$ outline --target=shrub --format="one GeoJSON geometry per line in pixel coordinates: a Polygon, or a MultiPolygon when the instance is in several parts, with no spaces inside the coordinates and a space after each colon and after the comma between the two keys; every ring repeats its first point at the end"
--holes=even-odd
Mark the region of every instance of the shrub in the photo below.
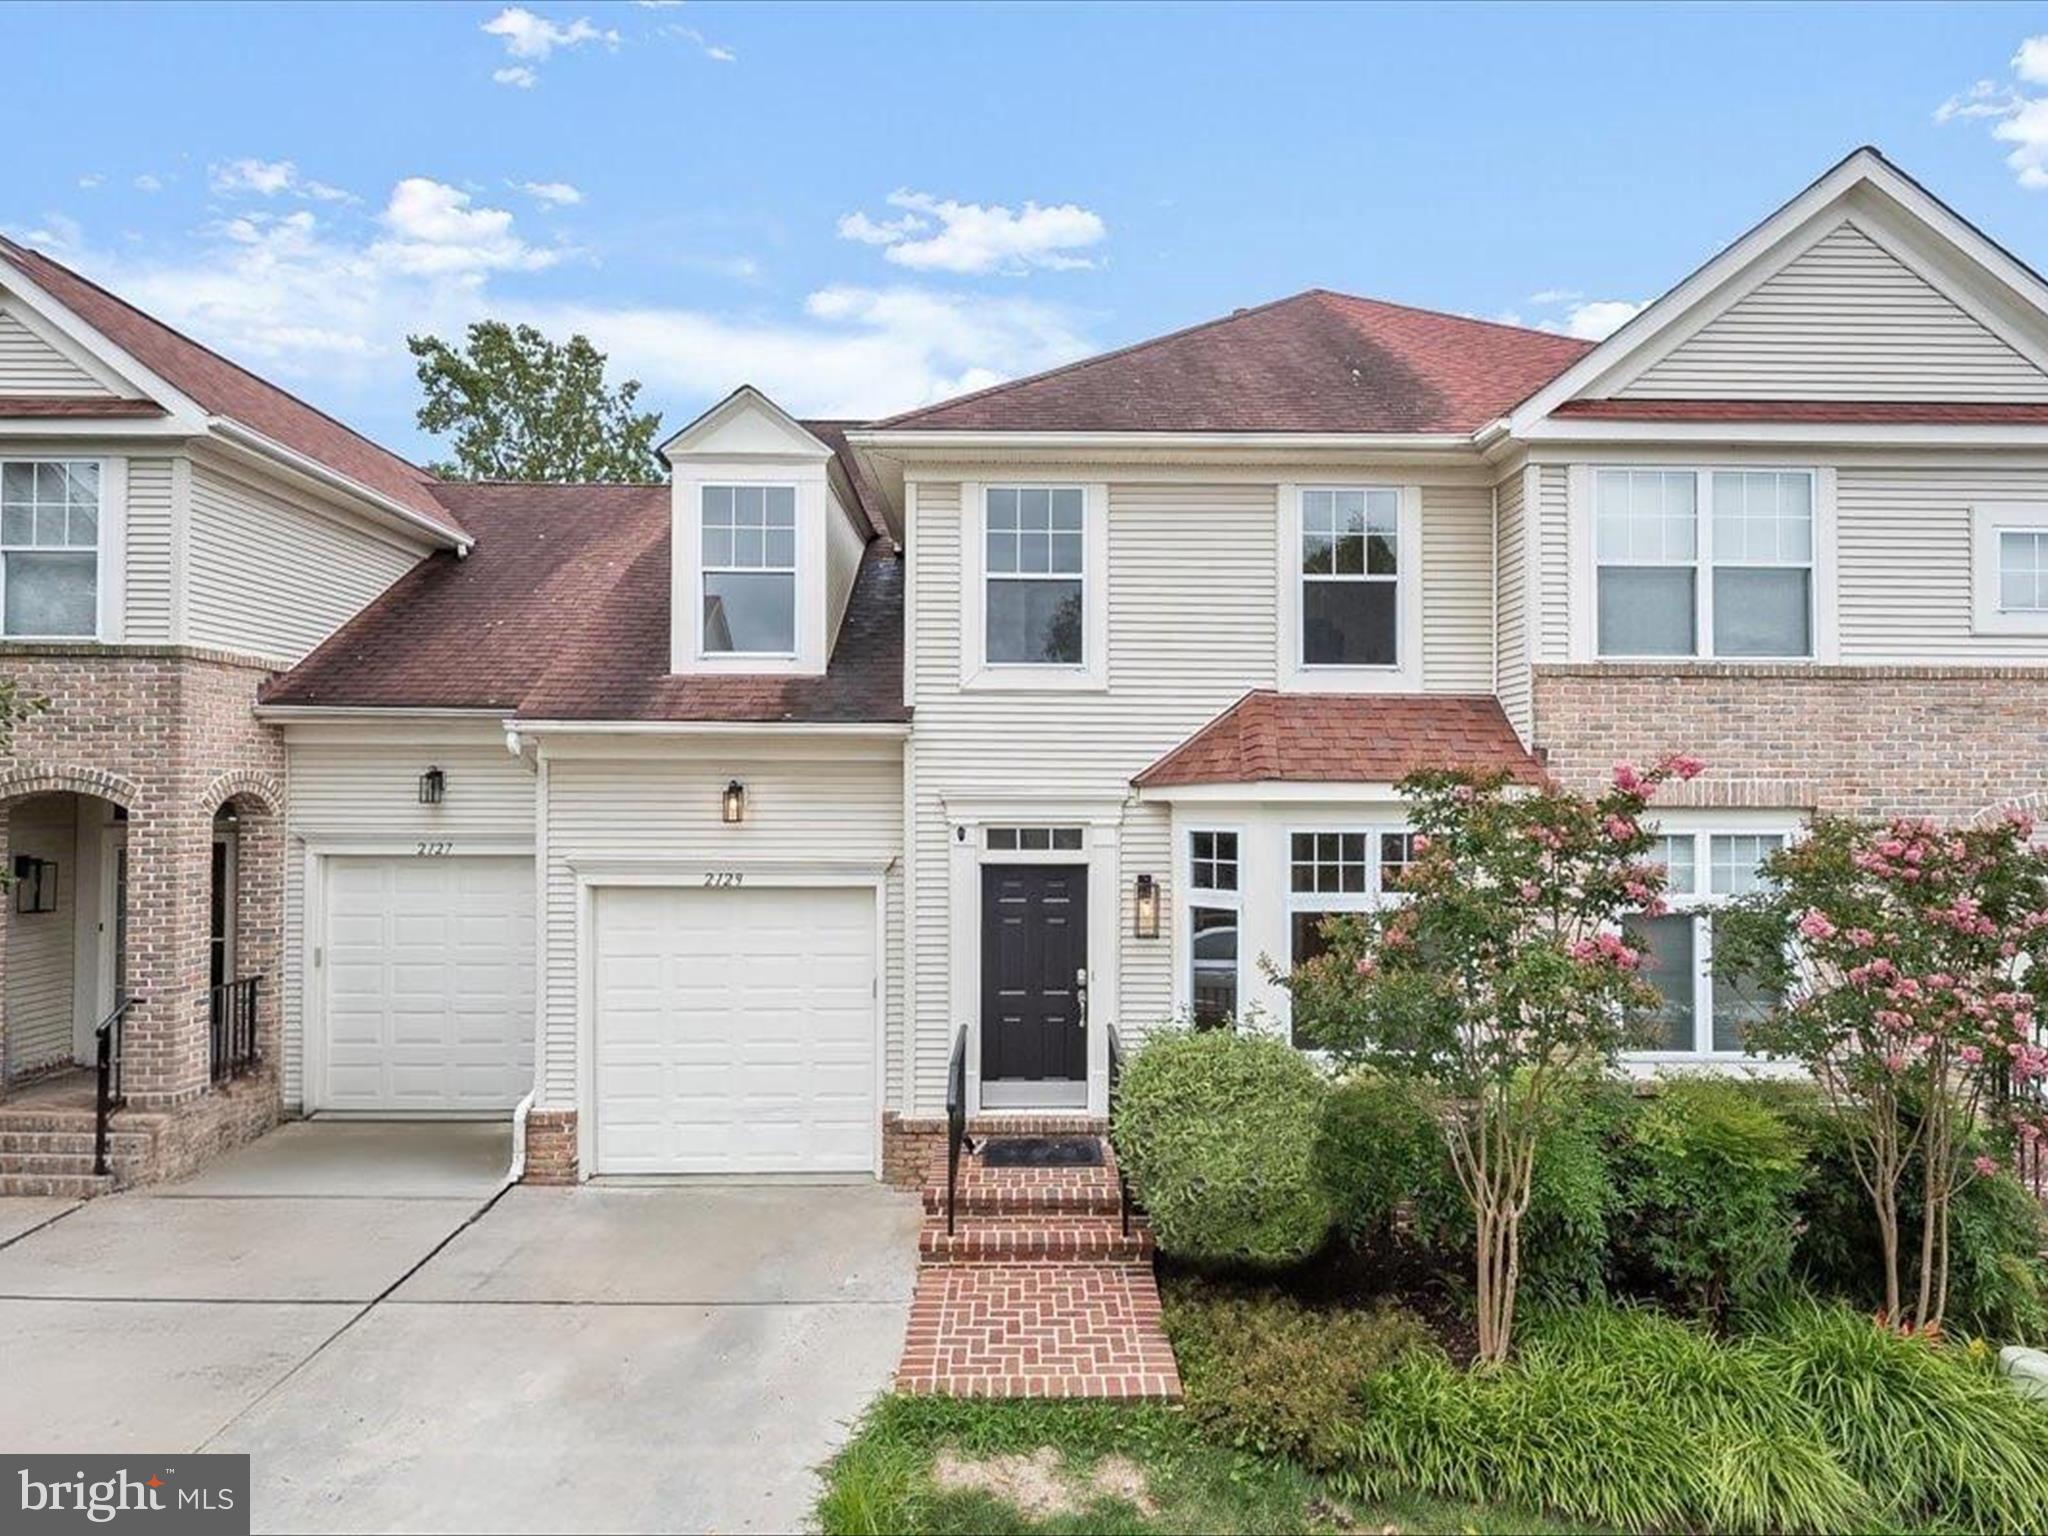
{"type": "Polygon", "coordinates": [[[1301,1261],[1323,1246],[1332,1224],[1329,1203],[1313,1171],[1313,1148],[1328,1088],[1318,1069],[1283,1039],[1214,1030],[1157,1035],[1134,1054],[1124,1072],[1112,1134],[1117,1155],[1143,1202],[1162,1251],[1199,1262],[1283,1265],[1301,1261]]]}
{"type": "Polygon", "coordinates": [[[1790,1123],[1762,1098],[1725,1079],[1693,1077],[1665,1081],[1657,1097],[1630,1118],[1621,1140],[1622,1184],[1628,1215],[1620,1246],[1658,1280],[1660,1292],[1674,1292],[1697,1312],[1718,1317],[1730,1301],[1751,1300],[1788,1273],[1799,1227],[1796,1197],[1805,1179],[1804,1146],[1790,1123]]]}
{"type": "Polygon", "coordinates": [[[1768,1369],[1811,1406],[1830,1442],[1891,1519],[1913,1529],[1933,1524],[1979,1531],[2039,1531],[2048,1528],[2048,1415],[1993,1374],[1983,1353],[1901,1335],[1847,1308],[1803,1299],[1781,1303],[1762,1316],[1750,1347],[1768,1369]]]}
{"type": "MultiPolygon", "coordinates": [[[[1399,1080],[1360,1073],[1332,1090],[1317,1143],[1316,1166],[1342,1233],[1360,1249],[1394,1241],[1408,1244],[1451,1269],[1469,1269],[1475,1239],[1471,1207],[1457,1181],[1441,1131],[1415,1085],[1399,1080]]],[[[1524,1282],[1534,1300],[1556,1302],[1602,1294],[1610,1213],[1618,1202],[1605,1144],[1626,1103],[1626,1093],[1590,1085],[1562,1093],[1539,1131],[1530,1200],[1522,1231],[1524,1282]]]]}
{"type": "Polygon", "coordinates": [[[1168,1287],[1164,1319],[1182,1373],[1186,1412],[1208,1438],[1238,1449],[1287,1456],[1315,1470],[1330,1471],[1341,1455],[1342,1427],[1358,1413],[1357,1391],[1370,1375],[1429,1340],[1427,1329],[1414,1315],[1392,1308],[1372,1311],[1312,1310],[1278,1295],[1232,1293],[1192,1281],[1168,1287]]]}
{"type": "Polygon", "coordinates": [[[1367,1497],[1414,1485],[1447,1496],[1523,1502],[1598,1524],[1632,1529],[1839,1530],[1862,1523],[1868,1500],[1822,1438],[1818,1417],[1751,1352],[1718,1343],[1703,1331],[1641,1309],[1594,1306],[1532,1320],[1520,1359],[1501,1370],[1458,1372],[1439,1353],[1408,1354],[1362,1384],[1363,1415],[1348,1427],[1348,1479],[1367,1497]]]}

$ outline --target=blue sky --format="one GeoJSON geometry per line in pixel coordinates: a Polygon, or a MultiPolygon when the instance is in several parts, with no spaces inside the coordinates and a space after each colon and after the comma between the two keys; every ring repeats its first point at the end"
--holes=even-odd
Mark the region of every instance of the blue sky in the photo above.
{"type": "Polygon", "coordinates": [[[0,223],[405,452],[424,455],[404,334],[490,315],[590,333],[674,426],[744,379],[802,412],[875,415],[1317,285],[1471,314],[1594,333],[1664,289],[1858,143],[1873,142],[2022,257],[2048,268],[2048,39],[2048,7],[1016,7],[567,4],[0,6],[13,145],[0,176],[0,223]]]}

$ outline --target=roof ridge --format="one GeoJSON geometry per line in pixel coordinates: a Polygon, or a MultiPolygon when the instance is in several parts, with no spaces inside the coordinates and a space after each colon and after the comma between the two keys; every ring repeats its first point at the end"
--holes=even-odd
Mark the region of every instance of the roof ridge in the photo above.
{"type": "Polygon", "coordinates": [[[884,430],[943,408],[948,409],[1126,357],[1141,351],[1307,299],[1327,291],[1310,288],[1253,306],[1234,308],[1229,314],[1212,318],[1034,373],[914,408],[867,424],[871,429],[884,430]]]}
{"type": "Polygon", "coordinates": [[[437,483],[438,478],[425,468],[401,456],[329,412],[259,374],[127,300],[85,274],[38,249],[23,246],[0,233],[0,252],[20,268],[39,262],[49,266],[262,387],[283,396],[416,475],[424,487],[437,483]]]}

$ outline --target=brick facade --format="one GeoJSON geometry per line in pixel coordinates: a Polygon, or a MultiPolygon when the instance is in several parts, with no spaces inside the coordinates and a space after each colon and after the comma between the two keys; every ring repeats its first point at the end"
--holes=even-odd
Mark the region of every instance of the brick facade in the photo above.
{"type": "MultiPolygon", "coordinates": [[[[153,1140],[160,1151],[148,1178],[184,1171],[213,1153],[260,1134],[278,1119],[278,995],[282,980],[284,752],[280,733],[252,715],[257,689],[272,669],[244,658],[186,647],[29,646],[0,644],[0,672],[50,700],[50,708],[17,728],[12,754],[0,758],[0,812],[33,794],[69,792],[110,800],[126,812],[128,859],[127,989],[140,999],[125,1025],[125,1084],[130,1108],[137,1116],[169,1113],[175,1117],[153,1140]],[[238,839],[236,973],[263,975],[259,1073],[228,1090],[212,1091],[209,1078],[210,886],[215,813],[226,805],[235,810],[238,839]]],[[[0,1047],[5,1041],[4,941],[0,941],[0,1047]]],[[[0,856],[5,856],[5,816],[0,814],[0,856]]]]}
{"type": "Polygon", "coordinates": [[[535,1110],[529,1112],[526,1124],[524,1183],[559,1185],[575,1184],[578,1179],[577,1114],[574,1110],[535,1110]]]}
{"type": "Polygon", "coordinates": [[[1704,665],[1684,669],[1635,664],[1541,666],[1535,673],[1535,736],[1552,772],[1568,786],[1587,790],[1604,784],[1619,759],[1644,763],[1678,749],[1703,759],[1708,771],[1690,784],[1668,786],[1659,805],[1788,808],[1858,815],[1916,814],[1950,822],[1968,821],[2015,804],[2048,804],[2048,667],[1704,665]]]}

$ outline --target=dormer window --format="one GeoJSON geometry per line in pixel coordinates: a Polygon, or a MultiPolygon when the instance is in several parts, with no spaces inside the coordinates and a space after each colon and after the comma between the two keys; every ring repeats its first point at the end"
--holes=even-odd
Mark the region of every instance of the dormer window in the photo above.
{"type": "Polygon", "coordinates": [[[796,486],[705,484],[701,489],[702,651],[708,655],[792,656],[796,650],[797,564],[796,486]]]}

